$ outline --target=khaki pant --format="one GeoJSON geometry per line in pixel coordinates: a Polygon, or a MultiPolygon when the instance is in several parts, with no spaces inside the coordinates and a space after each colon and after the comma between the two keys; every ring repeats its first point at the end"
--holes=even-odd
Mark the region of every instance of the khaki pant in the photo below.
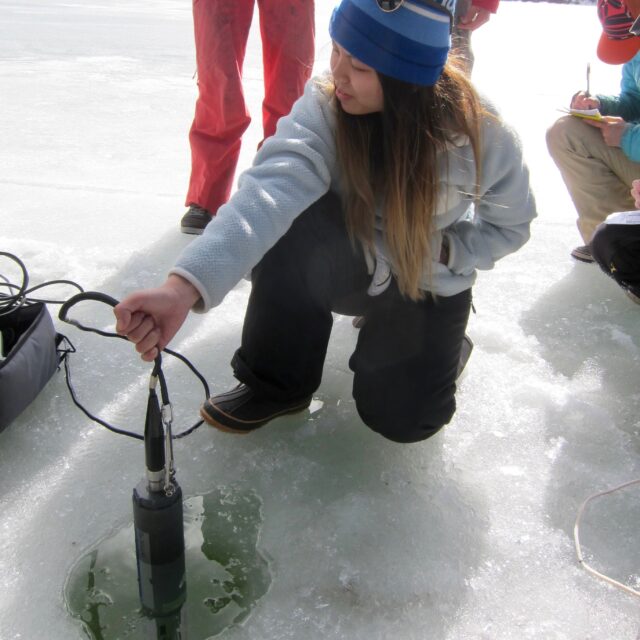
{"type": "Polygon", "coordinates": [[[631,184],[633,180],[640,177],[640,164],[630,160],[620,148],[608,146],[604,141],[600,130],[572,116],[567,116],[558,120],[547,132],[547,146],[552,157],[559,169],[578,214],[577,226],[585,244],[589,244],[596,227],[612,212],[632,210],[636,208],[630,193],[631,184]]]}

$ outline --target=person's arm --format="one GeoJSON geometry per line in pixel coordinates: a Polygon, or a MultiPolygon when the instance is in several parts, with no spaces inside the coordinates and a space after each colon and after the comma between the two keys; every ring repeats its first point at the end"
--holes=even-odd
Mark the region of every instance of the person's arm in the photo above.
{"type": "Polygon", "coordinates": [[[482,8],[487,10],[491,13],[496,13],[499,5],[499,0],[472,0],[472,4],[477,7],[482,8]]]}
{"type": "Polygon", "coordinates": [[[620,146],[627,157],[634,162],[640,163],[640,124],[627,124],[627,125],[621,137],[620,146]]]}
{"type": "Polygon", "coordinates": [[[599,107],[602,114],[620,117],[627,122],[632,122],[640,120],[640,90],[636,78],[636,74],[640,73],[640,63],[635,58],[630,62],[625,64],[622,69],[621,90],[619,95],[615,96],[598,95],[599,107]]]}
{"type": "Polygon", "coordinates": [[[482,157],[480,195],[479,201],[475,203],[473,220],[461,220],[444,230],[448,245],[448,268],[456,274],[471,275],[475,269],[490,270],[497,260],[517,250],[530,238],[530,222],[536,217],[535,201],[530,188],[528,170],[523,160],[521,146],[515,133],[498,120],[486,118],[482,133],[482,157]]]}
{"type": "Polygon", "coordinates": [[[253,166],[241,175],[236,192],[227,204],[221,207],[204,232],[183,251],[171,272],[182,277],[197,289],[201,296],[196,311],[205,311],[219,304],[230,290],[249,272],[288,229],[295,218],[329,190],[336,160],[333,130],[333,110],[322,92],[312,80],[308,83],[303,95],[295,104],[290,114],[279,121],[275,135],[267,139],[256,156],[253,166]]]}
{"type": "Polygon", "coordinates": [[[622,147],[622,140],[626,133],[632,126],[623,119],[615,116],[605,116],[600,120],[595,120],[585,119],[584,123],[592,127],[600,129],[605,144],[612,147],[622,147]]]}
{"type": "Polygon", "coordinates": [[[117,332],[134,342],[144,361],[152,361],[172,339],[184,322],[190,310],[205,311],[221,302],[226,293],[255,265],[266,252],[286,231],[295,217],[326,192],[331,181],[331,166],[335,158],[332,129],[326,120],[332,114],[325,96],[322,101],[316,89],[308,85],[304,97],[295,104],[291,115],[281,120],[276,134],[267,140],[258,153],[253,167],[242,175],[238,190],[228,204],[222,207],[201,236],[190,244],[182,253],[164,284],[157,288],[138,291],[126,297],[114,308],[117,332]]]}

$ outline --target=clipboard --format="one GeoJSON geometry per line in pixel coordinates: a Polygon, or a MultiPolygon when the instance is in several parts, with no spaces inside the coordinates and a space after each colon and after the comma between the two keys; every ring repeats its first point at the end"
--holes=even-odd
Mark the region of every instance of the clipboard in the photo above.
{"type": "Polygon", "coordinates": [[[597,121],[603,121],[604,118],[598,109],[589,109],[585,110],[575,109],[560,109],[561,112],[568,114],[572,116],[584,119],[592,120],[597,121]]]}

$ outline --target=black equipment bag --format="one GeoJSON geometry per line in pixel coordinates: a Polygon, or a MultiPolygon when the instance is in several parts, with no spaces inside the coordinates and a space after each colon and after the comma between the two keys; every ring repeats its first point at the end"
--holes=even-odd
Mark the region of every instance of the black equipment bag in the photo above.
{"type": "Polygon", "coordinates": [[[36,397],[57,369],[64,354],[57,351],[57,346],[64,337],[56,333],[51,317],[45,305],[39,301],[17,307],[8,313],[0,315],[0,330],[2,337],[2,349],[0,363],[0,432],[8,426],[36,397]]]}

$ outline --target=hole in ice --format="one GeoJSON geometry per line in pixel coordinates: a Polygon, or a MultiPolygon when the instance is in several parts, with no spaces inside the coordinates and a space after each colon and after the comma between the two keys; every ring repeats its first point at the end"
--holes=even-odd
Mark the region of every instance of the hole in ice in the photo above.
{"type": "Polygon", "coordinates": [[[261,501],[255,492],[220,488],[207,494],[186,499],[184,505],[185,556],[187,583],[187,598],[178,621],[171,630],[171,621],[154,620],[144,615],[139,604],[133,524],[129,523],[102,540],[79,559],[70,572],[64,590],[65,601],[70,614],[79,621],[88,637],[97,640],[152,638],[172,640],[189,637],[205,639],[214,637],[229,627],[246,619],[257,602],[267,591],[271,581],[268,563],[256,547],[262,522],[261,501]]]}

